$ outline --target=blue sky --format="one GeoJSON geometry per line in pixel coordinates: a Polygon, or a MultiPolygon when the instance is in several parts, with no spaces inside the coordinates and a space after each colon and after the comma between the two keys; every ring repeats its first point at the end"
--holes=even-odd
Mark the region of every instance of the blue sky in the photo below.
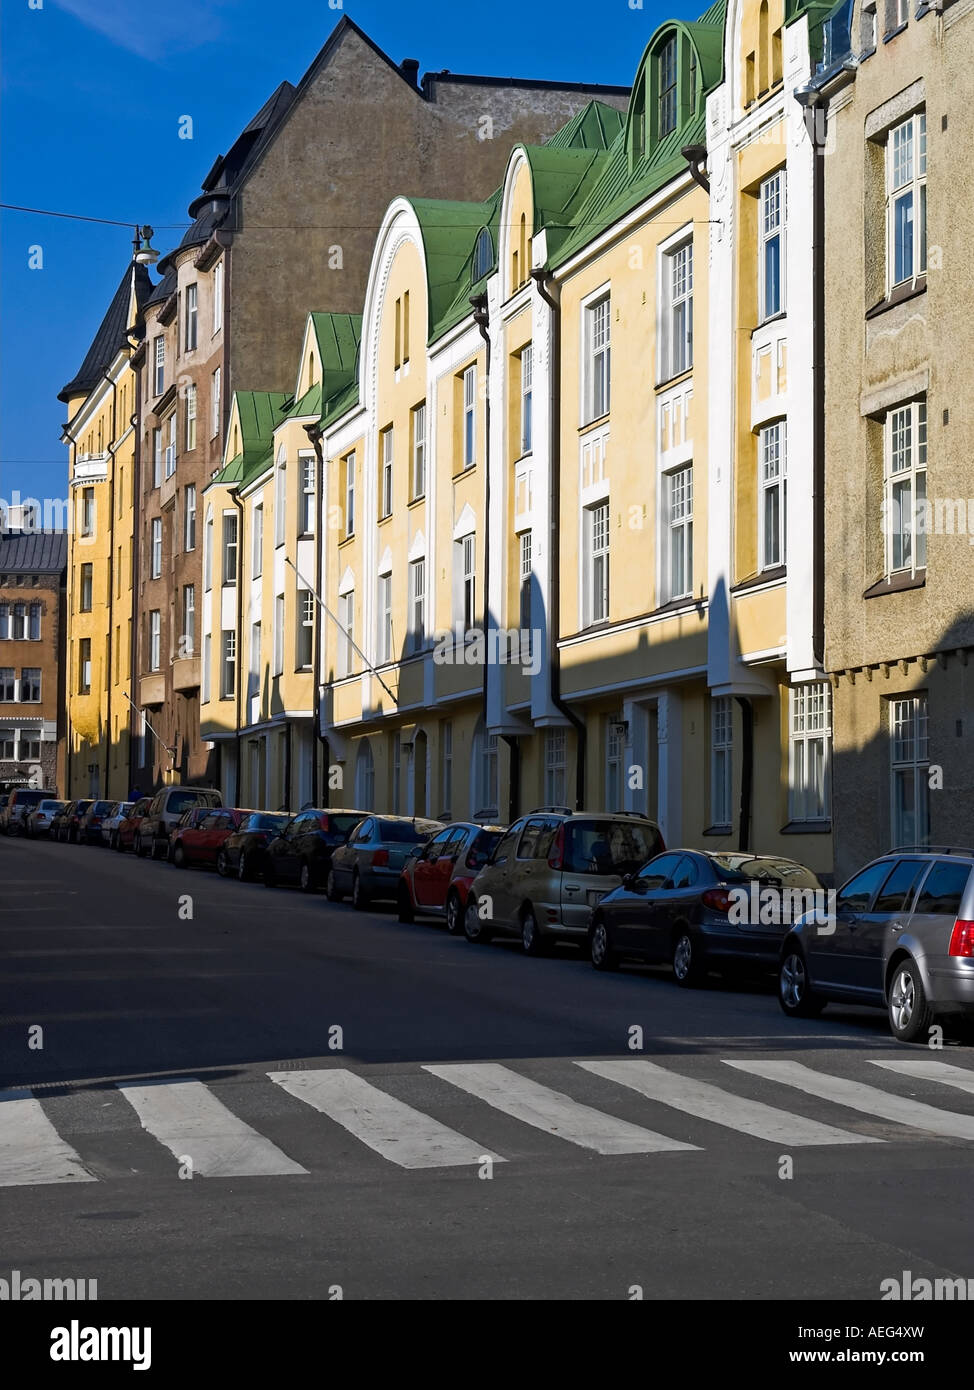
{"type": "MultiPolygon", "coordinates": [[[[349,0],[343,11],[324,0],[168,0],[145,7],[132,0],[32,0],[6,0],[2,8],[2,202],[155,226],[158,251],[171,248],[206,172],[282,79],[296,83],[345,11],[396,61],[413,56],[426,69],[628,85],[653,29],[666,17],[695,17],[707,0],[642,0],[563,0],[559,5],[525,6],[524,0],[495,0],[472,7],[445,0],[406,5],[389,0],[349,0]],[[193,120],[193,140],[178,139],[178,122],[187,113],[193,120]]],[[[0,495],[64,496],[67,452],[58,440],[65,412],[56,394],[77,370],[131,254],[131,229],[3,211],[0,261],[0,495]],[[42,247],[43,269],[27,267],[32,246],[42,247]]]]}

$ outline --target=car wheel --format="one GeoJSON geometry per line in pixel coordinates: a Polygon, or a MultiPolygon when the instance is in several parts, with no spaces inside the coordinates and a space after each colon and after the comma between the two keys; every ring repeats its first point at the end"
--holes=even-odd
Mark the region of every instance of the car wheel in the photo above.
{"type": "Polygon", "coordinates": [[[450,892],[447,899],[445,916],[446,928],[449,934],[456,935],[462,930],[463,911],[459,896],[456,892],[450,892]]]}
{"type": "Polygon", "coordinates": [[[225,849],[221,848],[218,852],[216,862],[216,867],[218,875],[222,877],[227,877],[230,872],[230,867],[225,849]]]}
{"type": "Polygon", "coordinates": [[[184,847],[182,843],[178,842],[172,850],[171,861],[177,868],[188,868],[188,861],[184,847]]]}
{"type": "Polygon", "coordinates": [[[329,902],[336,903],[342,901],[344,895],[340,891],[338,887],[336,877],[333,869],[329,869],[326,884],[326,895],[329,902]]]}
{"type": "Polygon", "coordinates": [[[302,891],[306,893],[314,893],[317,889],[316,876],[312,865],[308,861],[304,861],[301,865],[299,875],[299,884],[302,891]]]}
{"type": "Polygon", "coordinates": [[[619,962],[617,954],[611,943],[609,932],[604,920],[600,919],[593,924],[589,934],[589,946],[591,963],[596,970],[607,972],[617,969],[619,962]]]}
{"type": "Polygon", "coordinates": [[[783,958],[779,970],[778,997],[781,1010],[790,1017],[806,1018],[818,1016],[825,1007],[825,1001],[814,993],[810,985],[806,963],[800,948],[794,946],[789,948],[783,958]]]}
{"type": "Polygon", "coordinates": [[[492,934],[491,930],[480,916],[477,903],[472,894],[468,899],[463,919],[463,929],[466,939],[473,944],[486,944],[491,940],[492,934]]]}
{"type": "Polygon", "coordinates": [[[545,954],[548,947],[548,941],[539,930],[533,908],[529,905],[522,913],[521,924],[521,940],[523,953],[532,957],[537,957],[545,954]]]}
{"type": "Polygon", "coordinates": [[[415,919],[415,912],[409,890],[405,883],[400,883],[398,890],[397,900],[398,910],[398,919],[400,923],[413,923],[415,919]]]}
{"type": "Polygon", "coordinates": [[[888,995],[888,1013],[891,1030],[896,1038],[905,1042],[911,1042],[927,1035],[934,1020],[934,1014],[926,998],[918,966],[914,960],[908,957],[900,961],[895,967],[891,977],[888,995]]]}
{"type": "Polygon", "coordinates": [[[366,909],[369,905],[369,897],[366,891],[362,886],[359,873],[356,870],[353,876],[352,891],[352,904],[355,909],[360,911],[366,909]]]}
{"type": "Polygon", "coordinates": [[[678,931],[674,940],[672,960],[673,972],[677,983],[682,987],[694,987],[701,983],[706,973],[701,946],[688,929],[684,928],[678,931]]]}

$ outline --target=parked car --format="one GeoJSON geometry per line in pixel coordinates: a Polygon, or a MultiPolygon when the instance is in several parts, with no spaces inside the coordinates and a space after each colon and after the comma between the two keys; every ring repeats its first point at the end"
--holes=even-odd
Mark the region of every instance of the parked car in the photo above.
{"type": "Polygon", "coordinates": [[[67,801],[63,805],[61,810],[55,814],[51,821],[49,833],[49,838],[56,841],[61,839],[61,828],[65,823],[68,816],[73,810],[75,803],[74,801],[67,801]]]}
{"type": "Polygon", "coordinates": [[[525,954],[542,955],[555,939],[585,941],[593,908],[628,875],[665,848],[658,824],[637,812],[587,813],[556,807],[542,807],[517,820],[505,833],[471,887],[464,914],[464,933],[469,941],[483,944],[497,934],[520,937],[525,954]]]}
{"type": "Polygon", "coordinates": [[[130,809],[119,821],[112,847],[121,853],[133,848],[135,836],[139,829],[144,818],[148,811],[152,801],[151,797],[147,796],[138,799],[132,804],[130,809]]]}
{"type": "Polygon", "coordinates": [[[41,801],[51,797],[51,792],[26,788],[16,788],[10,795],[0,820],[0,829],[7,834],[26,833],[26,819],[29,813],[37,808],[41,801]]]}
{"type": "Polygon", "coordinates": [[[613,970],[625,959],[672,964],[675,981],[684,987],[699,984],[710,970],[743,964],[773,969],[778,960],[782,941],[796,916],[819,900],[812,895],[825,893],[824,885],[813,871],[790,859],[741,853],[675,849],[656,856],[600,901],[594,910],[588,934],[591,963],[597,970],[613,970]]]}
{"type": "Polygon", "coordinates": [[[26,832],[29,838],[34,838],[45,835],[50,836],[54,820],[66,806],[65,802],[53,799],[44,799],[26,816],[26,832]]]}
{"type": "Polygon", "coordinates": [[[299,812],[267,846],[264,867],[264,881],[267,886],[296,883],[305,891],[314,892],[327,882],[334,851],[344,843],[366,813],[353,810],[309,809],[299,812]]]}
{"type": "Polygon", "coordinates": [[[467,822],[456,822],[439,831],[415,854],[408,858],[402,870],[398,890],[399,921],[412,922],[417,914],[444,918],[449,932],[454,935],[461,930],[468,893],[474,879],[503,835],[505,827],[467,822]]]}
{"type": "Polygon", "coordinates": [[[784,1013],[794,1017],[816,1016],[830,1001],[886,1007],[892,1032],[901,1041],[922,1040],[937,1021],[950,1015],[974,1015],[974,850],[925,848],[892,852],[873,861],[841,886],[826,920],[811,912],[795,923],[782,946],[779,976],[779,1000],[784,1013]]]}
{"type": "Polygon", "coordinates": [[[80,823],[83,816],[92,803],[92,799],[81,799],[68,804],[59,820],[57,828],[57,838],[61,841],[67,843],[78,843],[80,823]]]}
{"type": "Polygon", "coordinates": [[[95,800],[89,804],[79,823],[79,841],[89,845],[102,845],[102,823],[112,812],[116,803],[108,800],[95,800]]]}
{"type": "Polygon", "coordinates": [[[355,826],[346,843],[334,850],[326,883],[328,899],[336,903],[351,893],[353,906],[361,910],[374,900],[396,900],[401,872],[411,851],[444,827],[444,822],[388,815],[368,815],[355,826]]]}
{"type": "Polygon", "coordinates": [[[218,808],[196,807],[184,813],[177,827],[171,832],[170,859],[177,867],[185,868],[194,865],[215,865],[220,850],[228,837],[252,814],[249,810],[234,808],[218,808]]]}
{"type": "Polygon", "coordinates": [[[115,802],[108,816],[103,818],[101,828],[102,843],[112,848],[116,849],[119,826],[134,806],[134,802],[130,801],[124,802],[115,802]]]}
{"type": "Polygon", "coordinates": [[[225,877],[234,873],[242,881],[261,876],[264,870],[267,845],[288,826],[289,817],[284,813],[252,812],[223,843],[217,853],[216,865],[218,873],[225,877]]]}
{"type": "Polygon", "coordinates": [[[133,845],[137,856],[154,858],[160,853],[168,855],[170,833],[175,827],[186,810],[199,806],[211,808],[222,807],[222,796],[214,789],[183,786],[166,786],[156,793],[134,836],[133,845]]]}
{"type": "Polygon", "coordinates": [[[3,814],[10,798],[10,793],[2,793],[0,796],[0,826],[3,822],[3,814]]]}

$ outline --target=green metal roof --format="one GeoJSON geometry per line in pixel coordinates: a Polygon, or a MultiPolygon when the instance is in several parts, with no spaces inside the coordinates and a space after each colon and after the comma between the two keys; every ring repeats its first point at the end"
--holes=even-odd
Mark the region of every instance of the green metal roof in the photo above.
{"type": "Polygon", "coordinates": [[[285,392],[235,391],[234,396],[239,421],[242,444],[242,450],[225,464],[213,481],[217,483],[244,486],[264,468],[273,451],[273,435],[275,428],[288,416],[284,408],[289,399],[285,392]]]}

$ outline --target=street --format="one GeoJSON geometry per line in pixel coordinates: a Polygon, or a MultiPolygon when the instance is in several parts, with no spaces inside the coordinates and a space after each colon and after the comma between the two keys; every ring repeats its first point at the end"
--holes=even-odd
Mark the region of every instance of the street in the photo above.
{"type": "Polygon", "coordinates": [[[599,975],[569,947],[544,960],[524,959],[515,943],[475,947],[431,924],[400,925],[391,906],[358,913],[348,905],[94,849],[0,838],[0,1189],[3,1272],[97,1279],[98,1299],[877,1299],[886,1278],[970,1278],[971,1152],[974,1136],[974,1055],[967,1039],[947,1036],[942,1051],[894,1043],[883,1012],[831,1006],[819,1021],[784,1019],[769,984],[712,980],[700,991],[679,990],[666,970],[599,975]]]}

